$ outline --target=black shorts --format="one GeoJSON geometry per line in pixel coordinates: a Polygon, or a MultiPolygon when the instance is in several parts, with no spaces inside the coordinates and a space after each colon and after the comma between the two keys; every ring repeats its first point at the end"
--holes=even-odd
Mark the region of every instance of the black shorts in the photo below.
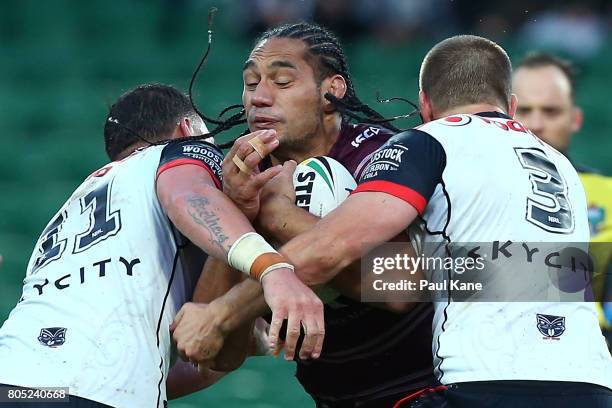
{"type": "Polygon", "coordinates": [[[392,408],[407,394],[404,392],[396,392],[388,395],[381,395],[379,394],[367,397],[343,399],[341,399],[334,401],[326,400],[315,397],[317,396],[312,396],[315,402],[317,408],[392,408]]]}
{"type": "Polygon", "coordinates": [[[8,407],[13,408],[112,408],[110,406],[83,398],[71,395],[68,395],[68,400],[59,401],[55,402],[49,401],[42,402],[42,401],[37,402],[35,398],[27,398],[29,389],[25,387],[21,387],[3,384],[0,384],[0,408],[8,407]],[[14,393],[11,399],[8,398],[8,391],[17,389],[23,392],[17,395],[21,395],[24,398],[16,398],[14,393]]]}
{"type": "Polygon", "coordinates": [[[592,384],[571,382],[529,381],[491,381],[489,382],[470,382],[453,384],[429,389],[417,395],[409,396],[395,406],[395,408],[545,408],[612,408],[612,391],[604,387],[592,384]]]}

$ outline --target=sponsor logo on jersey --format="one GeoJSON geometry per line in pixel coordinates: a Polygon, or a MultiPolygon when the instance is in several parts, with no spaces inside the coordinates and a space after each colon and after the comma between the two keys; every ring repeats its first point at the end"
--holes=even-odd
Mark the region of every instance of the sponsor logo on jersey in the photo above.
{"type": "Polygon", "coordinates": [[[402,161],[402,156],[409,148],[397,144],[376,152],[373,155],[370,163],[366,168],[361,179],[362,182],[366,180],[377,176],[380,171],[394,171],[398,169],[402,161]]]}
{"type": "Polygon", "coordinates": [[[537,314],[537,327],[541,334],[544,336],[543,339],[548,340],[560,340],[559,337],[564,333],[565,329],[565,317],[561,316],[546,315],[542,314],[537,314]]]}
{"type": "Polygon", "coordinates": [[[392,147],[386,148],[382,150],[375,153],[372,158],[372,164],[386,160],[389,160],[395,163],[389,163],[395,166],[399,165],[402,161],[402,156],[404,152],[408,150],[406,147],[399,145],[392,145],[392,147]]]}
{"type": "Polygon", "coordinates": [[[53,327],[49,328],[42,328],[38,337],[39,342],[43,345],[49,347],[53,348],[58,347],[64,344],[65,340],[66,328],[58,327],[53,327]]]}
{"type": "Polygon", "coordinates": [[[351,143],[351,145],[355,147],[359,147],[360,144],[366,140],[374,136],[378,135],[381,130],[380,128],[374,127],[369,127],[366,129],[361,133],[357,136],[355,138],[351,143]]]}
{"type": "Polygon", "coordinates": [[[471,123],[471,117],[468,115],[452,115],[454,116],[449,116],[441,120],[440,123],[444,125],[451,126],[463,126],[468,124],[471,123]]]}
{"type": "Polygon", "coordinates": [[[112,259],[105,259],[91,264],[91,266],[81,266],[78,272],[72,273],[68,273],[55,279],[45,278],[42,282],[31,285],[37,292],[38,296],[42,295],[48,290],[53,290],[52,288],[62,291],[71,287],[77,287],[84,284],[94,277],[105,278],[107,270],[106,265],[114,262],[114,268],[117,269],[117,264],[121,264],[124,271],[127,276],[133,276],[135,266],[141,263],[140,258],[135,258],[130,260],[120,256],[117,261],[112,259]]]}
{"type": "Polygon", "coordinates": [[[209,161],[206,159],[212,159],[212,163],[220,166],[222,159],[218,153],[205,146],[195,145],[186,145],[182,147],[182,153],[186,156],[205,161],[206,161],[208,165],[209,161]]]}

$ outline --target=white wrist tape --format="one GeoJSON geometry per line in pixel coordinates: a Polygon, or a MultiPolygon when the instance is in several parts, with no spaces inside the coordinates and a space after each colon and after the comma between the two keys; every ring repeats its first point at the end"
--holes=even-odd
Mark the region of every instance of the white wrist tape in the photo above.
{"type": "Polygon", "coordinates": [[[270,266],[265,269],[261,274],[259,278],[260,281],[263,281],[263,279],[268,273],[278,269],[285,268],[290,269],[294,272],[294,266],[290,264],[285,262],[280,262],[282,263],[277,263],[270,266]]]}
{"type": "Polygon", "coordinates": [[[249,232],[237,239],[228,252],[228,264],[234,268],[259,280],[267,273],[275,269],[286,267],[293,269],[279,253],[258,234],[254,232],[249,232]],[[281,266],[276,267],[276,265],[285,265],[281,266]]]}

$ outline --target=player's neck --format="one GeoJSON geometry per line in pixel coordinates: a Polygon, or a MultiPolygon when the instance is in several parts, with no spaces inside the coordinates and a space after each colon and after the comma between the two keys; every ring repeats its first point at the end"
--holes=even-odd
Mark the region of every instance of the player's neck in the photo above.
{"type": "Polygon", "coordinates": [[[330,115],[324,118],[321,129],[315,136],[310,137],[308,145],[301,144],[292,149],[282,149],[281,145],[271,156],[271,161],[272,165],[281,164],[288,160],[293,160],[299,163],[309,158],[319,156],[327,155],[337,140],[339,136],[341,128],[342,120],[340,115],[330,115]]]}
{"type": "Polygon", "coordinates": [[[451,108],[440,113],[435,113],[433,120],[449,116],[456,114],[476,114],[482,112],[497,112],[502,113],[507,115],[508,114],[504,109],[499,106],[491,104],[484,103],[482,104],[474,104],[464,105],[456,107],[451,108]]]}

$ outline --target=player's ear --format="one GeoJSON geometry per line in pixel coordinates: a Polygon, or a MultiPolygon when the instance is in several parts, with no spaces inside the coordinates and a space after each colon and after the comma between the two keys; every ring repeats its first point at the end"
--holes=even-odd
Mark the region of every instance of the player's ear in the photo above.
{"type": "Polygon", "coordinates": [[[581,108],[577,106],[575,106],[571,109],[573,109],[572,116],[572,131],[573,133],[578,132],[581,128],[583,123],[584,115],[584,114],[581,108]]]}
{"type": "Polygon", "coordinates": [[[424,123],[430,122],[430,121],[434,120],[434,114],[432,105],[430,100],[423,90],[419,90],[419,105],[422,118],[424,123]]]}
{"type": "Polygon", "coordinates": [[[175,130],[175,135],[176,133],[178,137],[187,137],[195,135],[194,129],[193,128],[193,124],[190,118],[186,116],[181,118],[175,130]]]}
{"type": "Polygon", "coordinates": [[[321,86],[321,90],[323,98],[324,110],[326,113],[335,111],[336,109],[332,102],[324,98],[324,94],[329,93],[339,99],[342,99],[345,95],[347,91],[347,84],[345,78],[338,74],[332,76],[327,78],[322,82],[321,86]]]}
{"type": "Polygon", "coordinates": [[[512,93],[511,96],[509,106],[508,116],[514,118],[516,112],[518,101],[516,94],[512,93]]]}

